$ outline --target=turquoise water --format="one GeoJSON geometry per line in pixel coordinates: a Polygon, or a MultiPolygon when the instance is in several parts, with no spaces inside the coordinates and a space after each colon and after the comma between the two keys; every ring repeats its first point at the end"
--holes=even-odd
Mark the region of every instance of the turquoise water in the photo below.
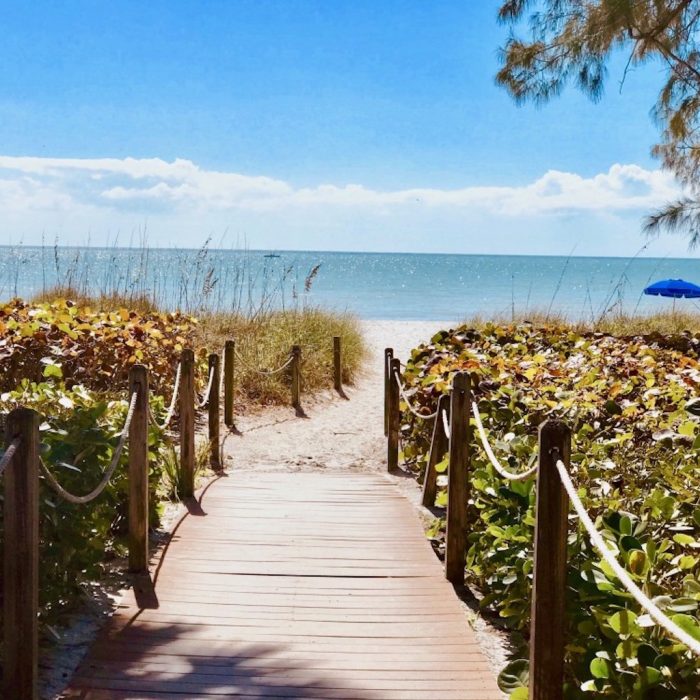
{"type": "MultiPolygon", "coordinates": [[[[675,276],[700,283],[700,261],[696,259],[611,258],[468,255],[278,252],[279,257],[268,257],[264,251],[62,248],[0,248],[0,298],[32,295],[61,281],[95,292],[115,290],[144,293],[166,305],[191,310],[206,308],[254,308],[273,306],[315,305],[353,312],[365,319],[456,320],[476,314],[505,316],[550,308],[573,319],[589,319],[617,309],[644,312],[670,308],[672,301],[640,295],[643,288],[652,281],[675,276]],[[305,277],[317,265],[321,265],[308,291],[304,290],[305,277]]],[[[676,308],[700,309],[696,301],[679,300],[676,308]]]]}

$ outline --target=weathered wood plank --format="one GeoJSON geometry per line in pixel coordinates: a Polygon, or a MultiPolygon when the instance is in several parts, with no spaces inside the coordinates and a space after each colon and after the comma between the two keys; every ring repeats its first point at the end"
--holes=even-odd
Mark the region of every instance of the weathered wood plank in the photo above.
{"type": "Polygon", "coordinates": [[[133,593],[126,593],[116,614],[74,677],[69,697],[101,699],[247,697],[370,700],[500,700],[494,677],[465,619],[459,603],[423,533],[413,508],[384,476],[353,474],[234,473],[210,487],[203,503],[204,516],[187,516],[161,563],[155,585],[156,606],[141,610],[133,593]]]}

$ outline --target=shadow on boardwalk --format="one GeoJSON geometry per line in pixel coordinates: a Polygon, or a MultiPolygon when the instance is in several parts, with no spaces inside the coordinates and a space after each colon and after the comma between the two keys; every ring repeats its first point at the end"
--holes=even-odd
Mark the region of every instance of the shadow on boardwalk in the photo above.
{"type": "Polygon", "coordinates": [[[250,644],[238,642],[234,638],[201,640],[192,636],[192,629],[187,625],[141,625],[135,627],[131,625],[97,642],[89,656],[81,665],[73,679],[72,690],[60,697],[87,700],[187,698],[225,696],[243,698],[343,698],[349,700],[378,700],[380,695],[354,686],[350,673],[342,674],[336,670],[326,677],[318,673],[318,659],[311,661],[313,652],[309,652],[309,664],[284,644],[264,643],[250,644]]]}

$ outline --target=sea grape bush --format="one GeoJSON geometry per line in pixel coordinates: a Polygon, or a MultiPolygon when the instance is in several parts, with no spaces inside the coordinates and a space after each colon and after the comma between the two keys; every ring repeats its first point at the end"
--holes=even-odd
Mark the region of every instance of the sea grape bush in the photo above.
{"type": "MultiPolygon", "coordinates": [[[[479,330],[464,327],[440,333],[413,351],[403,376],[414,401],[432,412],[440,395],[448,392],[454,371],[471,371],[482,420],[499,459],[512,471],[525,470],[537,457],[537,426],[548,417],[564,418],[572,428],[572,474],[584,502],[609,545],[640,587],[683,628],[700,640],[700,425],[700,338],[689,335],[618,338],[596,333],[581,333],[564,326],[535,326],[526,323],[506,326],[488,325],[479,330]]],[[[570,519],[566,667],[566,698],[608,697],[629,700],[700,698],[700,661],[659,627],[638,606],[595,551],[572,514],[570,519]]],[[[522,482],[505,482],[493,469],[475,437],[472,455],[466,580],[481,593],[481,608],[496,612],[520,642],[519,657],[501,674],[501,683],[514,700],[527,697],[527,653],[534,528],[535,477],[522,482]]],[[[402,415],[403,457],[419,476],[425,468],[432,424],[419,420],[406,411],[402,415]]],[[[444,522],[439,520],[432,534],[439,541],[443,536],[444,522]]],[[[438,494],[437,505],[446,503],[444,490],[438,494]]],[[[446,460],[437,467],[445,472],[446,460]]]]}
{"type": "Polygon", "coordinates": [[[177,313],[141,313],[123,308],[113,311],[99,311],[77,305],[70,300],[60,299],[45,303],[31,303],[16,299],[0,305],[0,391],[12,391],[22,379],[41,381],[47,363],[60,366],[67,385],[80,384],[89,389],[98,391],[126,387],[130,367],[138,362],[149,367],[151,388],[155,393],[169,392],[181,349],[193,345],[197,326],[196,319],[177,313]]]}
{"type": "MultiPolygon", "coordinates": [[[[128,443],[114,475],[102,494],[88,504],[74,505],[60,499],[41,476],[40,507],[40,600],[42,621],[49,623],[55,621],[60,613],[69,608],[85,594],[85,584],[101,578],[115,556],[124,553],[127,519],[128,488],[127,477],[128,443]]],[[[36,410],[41,416],[40,435],[42,459],[65,488],[76,495],[87,494],[99,483],[112,458],[128,407],[127,398],[111,399],[77,384],[68,390],[60,379],[49,379],[39,383],[22,380],[16,390],[0,395],[0,413],[5,414],[19,405],[36,410]]],[[[163,435],[157,428],[149,427],[150,494],[151,524],[158,525],[157,488],[161,480],[161,454],[164,449],[163,435]]],[[[0,531],[0,549],[5,541],[0,531]]],[[[154,404],[155,409],[161,408],[162,402],[154,404]]]]}
{"type": "MultiPolygon", "coordinates": [[[[80,495],[90,492],[99,482],[113,455],[127,410],[128,371],[133,364],[142,363],[149,367],[150,405],[157,420],[164,416],[164,402],[171,399],[174,374],[182,347],[193,342],[197,326],[194,319],[178,314],[142,313],[121,309],[111,312],[98,311],[61,299],[46,303],[29,303],[16,299],[0,305],[0,392],[0,428],[7,413],[18,405],[33,408],[41,415],[41,456],[67,490],[80,495]]],[[[126,467],[128,456],[128,442],[116,473],[104,492],[88,505],[72,505],[59,498],[41,478],[40,579],[42,621],[51,623],[83,597],[86,583],[99,579],[115,558],[124,552],[127,494],[126,467]]],[[[151,494],[151,524],[158,524],[157,491],[161,491],[162,473],[171,452],[163,432],[150,426],[149,435],[151,494]]]]}

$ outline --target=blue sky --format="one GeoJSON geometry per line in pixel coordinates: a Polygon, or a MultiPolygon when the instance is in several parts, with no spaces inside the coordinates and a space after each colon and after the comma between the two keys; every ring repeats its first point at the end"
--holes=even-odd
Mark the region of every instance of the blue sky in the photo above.
{"type": "MultiPolygon", "coordinates": [[[[621,92],[622,58],[612,62],[605,98],[597,106],[572,89],[544,108],[519,107],[494,83],[498,51],[508,32],[495,21],[497,2],[255,0],[184,2],[66,2],[3,3],[0,88],[0,235],[6,241],[34,243],[43,235],[69,243],[106,241],[145,228],[153,245],[194,245],[208,235],[246,240],[251,247],[531,253],[634,254],[643,243],[638,225],[644,212],[674,194],[675,186],[648,154],[658,132],[649,114],[663,76],[654,65],[630,73],[621,92]]],[[[667,238],[650,245],[649,254],[686,254],[683,240],[667,238]]]]}

